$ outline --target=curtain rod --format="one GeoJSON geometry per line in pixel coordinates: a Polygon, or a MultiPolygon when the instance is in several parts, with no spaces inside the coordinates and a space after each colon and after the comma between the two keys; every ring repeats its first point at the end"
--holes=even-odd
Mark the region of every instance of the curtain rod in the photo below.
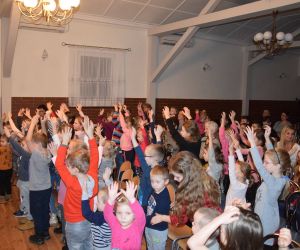
{"type": "Polygon", "coordinates": [[[64,46],[82,47],[93,48],[100,48],[107,49],[116,50],[129,51],[127,52],[131,51],[131,48],[116,48],[110,47],[94,46],[87,45],[75,44],[69,44],[71,43],[62,42],[61,45],[64,46]]]}

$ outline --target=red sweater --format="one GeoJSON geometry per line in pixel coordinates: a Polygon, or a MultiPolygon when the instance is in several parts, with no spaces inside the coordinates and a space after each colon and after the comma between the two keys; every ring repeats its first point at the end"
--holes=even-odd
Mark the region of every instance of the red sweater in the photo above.
{"type": "MultiPolygon", "coordinates": [[[[67,151],[67,146],[60,146],[58,150],[57,157],[55,164],[57,170],[63,181],[66,186],[66,194],[64,202],[64,214],[66,222],[74,223],[83,221],[86,219],[82,215],[81,205],[81,201],[82,191],[81,186],[76,176],[72,176],[67,168],[65,162],[67,151]]],[[[98,165],[99,157],[97,145],[95,139],[89,140],[90,154],[90,161],[89,170],[87,174],[89,175],[94,179],[95,183],[93,191],[93,196],[97,195],[98,187],[98,165]]],[[[91,199],[90,206],[93,207],[93,199],[91,199]]]]}

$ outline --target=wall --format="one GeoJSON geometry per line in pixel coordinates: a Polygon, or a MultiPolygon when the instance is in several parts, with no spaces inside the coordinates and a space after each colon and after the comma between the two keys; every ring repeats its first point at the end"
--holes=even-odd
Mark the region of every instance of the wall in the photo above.
{"type": "Polygon", "coordinates": [[[73,20],[70,24],[69,32],[64,33],[41,32],[30,30],[19,30],[12,72],[11,83],[11,96],[16,97],[42,97],[46,96],[63,97],[68,96],[68,48],[61,46],[62,42],[81,44],[126,48],[130,48],[133,50],[127,53],[126,60],[126,97],[146,97],[146,31],[143,29],[92,22],[85,21],[73,20]],[[41,57],[44,49],[48,51],[48,58],[43,61],[41,57]]]}
{"type": "Polygon", "coordinates": [[[295,55],[290,53],[286,53],[275,57],[271,60],[263,59],[255,64],[249,68],[249,95],[250,99],[255,100],[295,100],[296,98],[300,99],[300,78],[298,74],[299,55],[295,55]],[[286,75],[282,78],[280,78],[281,73],[282,74],[286,75]]]}
{"type": "MultiPolygon", "coordinates": [[[[240,88],[242,65],[242,47],[209,40],[199,39],[195,39],[195,45],[191,48],[185,48],[177,57],[161,77],[158,82],[157,96],[160,98],[180,98],[203,99],[241,99],[240,88]],[[203,67],[206,63],[210,65],[212,69],[204,71],[203,67]]],[[[160,60],[168,51],[171,47],[164,45],[160,45],[160,60]]]]}

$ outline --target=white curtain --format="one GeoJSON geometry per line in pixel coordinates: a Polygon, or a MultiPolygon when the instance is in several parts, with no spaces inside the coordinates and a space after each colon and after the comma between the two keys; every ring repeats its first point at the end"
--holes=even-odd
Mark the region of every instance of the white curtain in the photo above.
{"type": "Polygon", "coordinates": [[[74,106],[80,103],[85,106],[111,106],[119,102],[124,103],[125,87],[125,52],[121,51],[108,50],[102,49],[86,48],[70,47],[69,92],[69,105],[74,106]]]}

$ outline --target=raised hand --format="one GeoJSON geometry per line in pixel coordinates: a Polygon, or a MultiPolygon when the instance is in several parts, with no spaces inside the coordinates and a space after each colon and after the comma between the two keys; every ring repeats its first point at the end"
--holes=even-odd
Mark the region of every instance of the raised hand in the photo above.
{"type": "Polygon", "coordinates": [[[256,146],[255,141],[255,136],[253,128],[252,128],[248,126],[247,126],[245,130],[245,133],[251,146],[252,147],[256,146]]]}
{"type": "Polygon", "coordinates": [[[26,109],[22,108],[18,111],[18,116],[22,117],[24,114],[25,110],[26,109]]]}
{"type": "Polygon", "coordinates": [[[57,155],[57,151],[58,149],[57,145],[53,142],[50,142],[47,147],[49,152],[51,153],[53,157],[57,155]]]}
{"type": "Polygon", "coordinates": [[[224,127],[225,127],[226,119],[226,114],[227,113],[223,112],[221,114],[221,126],[224,127]]]}
{"type": "Polygon", "coordinates": [[[61,103],[60,107],[60,111],[64,113],[68,112],[69,110],[68,105],[67,107],[66,103],[61,103]]]}
{"type": "Polygon", "coordinates": [[[11,112],[7,112],[7,119],[10,120],[12,119],[12,113],[11,112]]]}
{"type": "Polygon", "coordinates": [[[31,120],[31,124],[32,123],[35,125],[39,122],[40,116],[37,114],[33,116],[31,120]]]}
{"type": "Polygon", "coordinates": [[[264,128],[265,129],[264,136],[267,140],[268,139],[270,138],[271,131],[271,127],[267,125],[265,125],[264,128]]]}
{"type": "Polygon", "coordinates": [[[291,244],[292,240],[291,233],[290,229],[286,228],[281,228],[279,232],[278,243],[279,249],[281,250],[285,249],[289,249],[289,245],[291,244]]]}
{"type": "Polygon", "coordinates": [[[84,114],[82,110],[83,107],[82,104],[78,104],[77,103],[76,108],[78,112],[81,117],[84,117],[84,114]]]}
{"type": "Polygon", "coordinates": [[[46,104],[47,108],[48,111],[52,111],[53,104],[51,102],[47,102],[46,104]]]}
{"type": "Polygon", "coordinates": [[[113,105],[115,112],[118,112],[118,105],[116,104],[113,105]]]}
{"type": "Polygon", "coordinates": [[[229,200],[229,204],[236,207],[240,207],[244,209],[249,210],[251,206],[251,203],[248,203],[240,199],[236,198],[232,199],[230,202],[229,200]]]}
{"type": "Polygon", "coordinates": [[[148,113],[148,117],[151,123],[152,121],[153,123],[153,115],[154,113],[152,109],[151,110],[150,109],[148,113]]]}
{"type": "Polygon", "coordinates": [[[122,189],[121,191],[129,201],[130,203],[134,203],[136,199],[135,197],[135,193],[137,189],[137,185],[136,187],[133,182],[129,181],[127,182],[126,183],[126,191],[122,189]]]}
{"type": "Polygon", "coordinates": [[[92,121],[90,120],[88,116],[84,116],[83,127],[85,132],[89,138],[90,139],[92,139],[94,134],[94,125],[92,121]]]}
{"type": "Polygon", "coordinates": [[[192,118],[190,114],[190,112],[189,108],[185,107],[183,109],[183,113],[188,120],[191,120],[192,118]]]}
{"type": "Polygon", "coordinates": [[[167,119],[171,118],[170,117],[170,110],[168,106],[164,106],[163,110],[162,110],[164,118],[167,119]]]}
{"type": "Polygon", "coordinates": [[[103,116],[105,110],[102,108],[101,110],[100,108],[99,115],[99,116],[103,116]]]}
{"type": "Polygon", "coordinates": [[[229,224],[239,219],[240,212],[239,208],[238,208],[234,206],[227,206],[224,211],[218,218],[220,224],[229,224]]]}
{"type": "Polygon", "coordinates": [[[164,130],[162,126],[161,125],[157,125],[154,129],[154,133],[157,139],[160,139],[162,134],[164,130]]]}
{"type": "Polygon", "coordinates": [[[229,117],[232,123],[236,122],[235,121],[236,113],[235,111],[231,111],[229,114],[229,117]]]}
{"type": "Polygon", "coordinates": [[[32,119],[30,112],[30,110],[31,109],[27,108],[26,107],[25,112],[24,114],[27,118],[32,119]]]}
{"type": "Polygon", "coordinates": [[[115,182],[109,186],[108,189],[108,202],[111,206],[112,205],[114,204],[116,199],[121,193],[122,192],[118,192],[118,184],[119,183],[115,182]]]}
{"type": "Polygon", "coordinates": [[[67,127],[63,130],[62,135],[62,144],[64,145],[68,145],[71,139],[72,135],[72,128],[68,127],[67,127]]]}

